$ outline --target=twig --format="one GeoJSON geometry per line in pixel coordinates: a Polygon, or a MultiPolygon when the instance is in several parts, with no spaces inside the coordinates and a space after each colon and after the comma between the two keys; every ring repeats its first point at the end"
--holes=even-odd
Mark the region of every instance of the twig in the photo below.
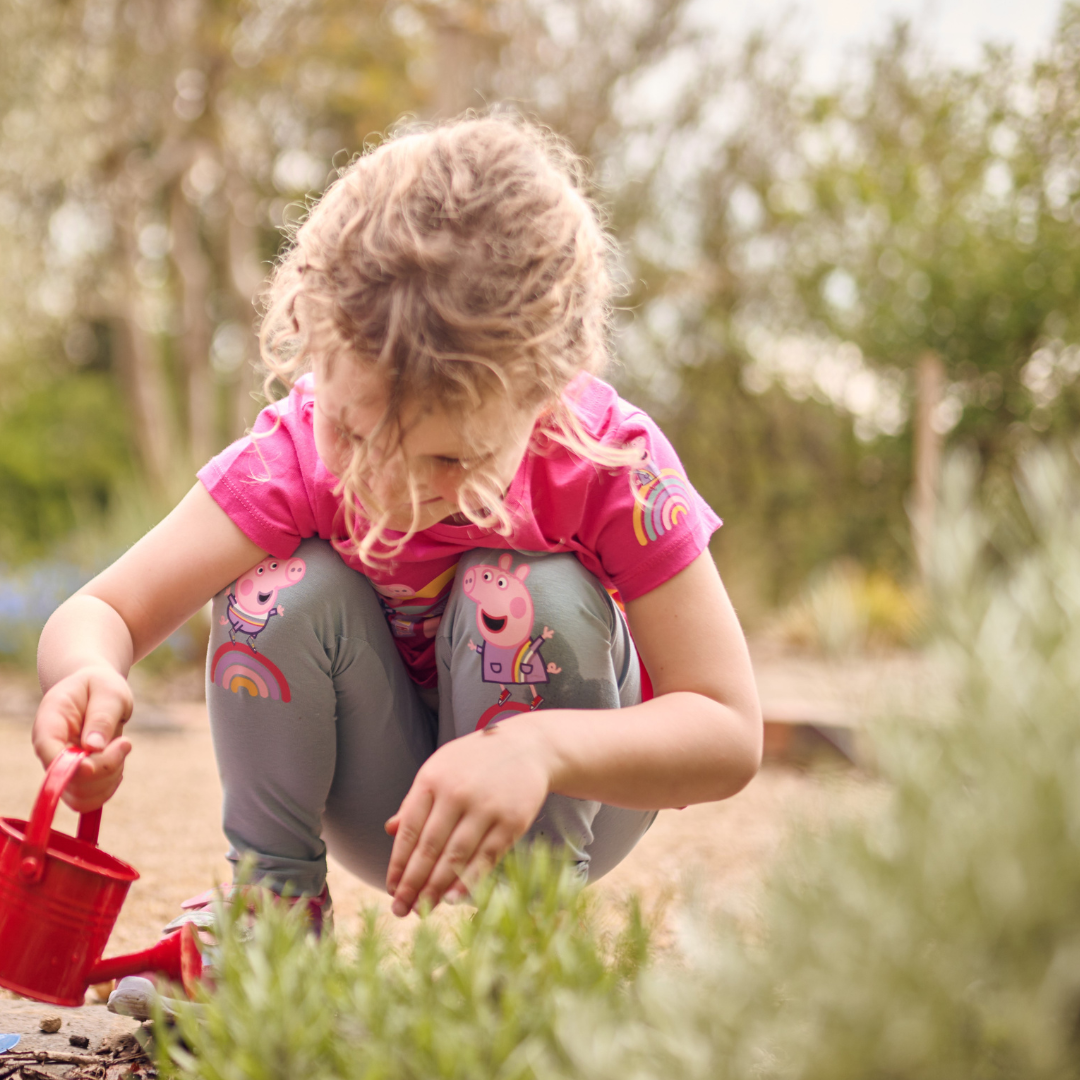
{"type": "Polygon", "coordinates": [[[100,1058],[85,1055],[81,1055],[49,1050],[51,1051],[39,1051],[35,1053],[35,1059],[38,1064],[70,1064],[79,1065],[96,1064],[100,1062],[100,1058]]]}
{"type": "Polygon", "coordinates": [[[32,1067],[36,1065],[64,1064],[80,1066],[101,1065],[107,1070],[116,1066],[140,1063],[149,1063],[149,1056],[141,1050],[130,1055],[113,1058],[72,1054],[58,1051],[39,1051],[26,1050],[5,1053],[0,1060],[0,1080],[7,1080],[21,1069],[29,1069],[27,1076],[46,1077],[50,1080],[56,1079],[32,1067]]]}

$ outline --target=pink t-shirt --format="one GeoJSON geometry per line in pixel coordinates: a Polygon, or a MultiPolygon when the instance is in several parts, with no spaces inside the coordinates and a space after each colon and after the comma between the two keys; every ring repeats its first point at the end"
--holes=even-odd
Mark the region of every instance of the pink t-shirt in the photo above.
{"type": "MultiPolygon", "coordinates": [[[[513,533],[506,537],[476,526],[439,523],[415,535],[396,562],[370,567],[342,552],[342,559],[369,578],[379,595],[397,645],[414,680],[422,686],[435,685],[434,637],[462,553],[479,547],[536,552],[571,552],[619,599],[630,602],[655,588],[689,565],[705,548],[721,521],[688,483],[673,448],[653,420],[597,378],[581,377],[567,397],[587,432],[608,445],[640,447],[638,467],[604,468],[539,435],[532,442],[503,500],[513,519],[513,533]]],[[[303,377],[286,398],[262,411],[253,429],[257,432],[275,431],[254,441],[250,435],[230,445],[197,474],[215,501],[254,543],[275,558],[290,558],[302,539],[313,537],[345,542],[342,501],[334,492],[337,481],[317,455],[313,432],[314,398],[310,376],[303,377]]]]}

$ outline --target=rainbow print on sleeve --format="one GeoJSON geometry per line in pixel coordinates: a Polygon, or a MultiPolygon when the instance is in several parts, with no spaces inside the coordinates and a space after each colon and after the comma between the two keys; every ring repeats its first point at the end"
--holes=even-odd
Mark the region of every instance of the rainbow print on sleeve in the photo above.
{"type": "Polygon", "coordinates": [[[291,699],[290,688],[282,672],[270,661],[256,652],[248,645],[237,642],[226,642],[215,651],[211,664],[211,681],[218,687],[237,694],[246,691],[250,696],[288,703],[291,699]]]}
{"type": "Polygon", "coordinates": [[[651,540],[655,540],[674,527],[679,521],[690,514],[690,495],[687,481],[678,471],[668,468],[656,472],[649,463],[631,472],[631,484],[635,498],[633,510],[633,528],[639,544],[645,546],[651,540]]]}

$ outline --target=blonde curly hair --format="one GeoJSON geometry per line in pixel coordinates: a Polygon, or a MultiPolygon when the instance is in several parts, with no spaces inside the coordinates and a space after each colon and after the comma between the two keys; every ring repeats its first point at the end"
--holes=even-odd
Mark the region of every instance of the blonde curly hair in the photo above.
{"type": "MultiPolygon", "coordinates": [[[[634,453],[598,443],[585,432],[566,398],[569,384],[582,372],[598,373],[608,359],[613,246],[584,190],[584,162],[550,132],[509,114],[467,118],[433,127],[402,129],[346,167],[296,229],[269,282],[259,340],[268,390],[275,381],[287,388],[318,359],[322,366],[345,362],[374,369],[385,381],[388,405],[376,431],[400,452],[402,406],[409,402],[435,402],[468,436],[467,418],[494,393],[523,410],[545,406],[537,432],[604,466],[630,464],[634,453]]],[[[356,445],[339,484],[348,536],[365,564],[394,557],[415,532],[420,513],[415,484],[411,482],[413,526],[394,543],[384,537],[388,515],[373,492],[367,442],[356,445]]],[[[458,490],[460,512],[476,524],[508,535],[512,524],[497,483],[479,467],[466,473],[458,490]]]]}

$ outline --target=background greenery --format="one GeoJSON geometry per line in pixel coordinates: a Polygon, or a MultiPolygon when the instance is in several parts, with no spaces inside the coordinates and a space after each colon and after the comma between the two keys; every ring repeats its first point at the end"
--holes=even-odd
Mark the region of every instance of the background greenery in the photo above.
{"type": "Polygon", "coordinates": [[[625,290],[614,380],[665,424],[698,488],[727,521],[713,549],[744,617],[752,624],[839,558],[908,585],[917,577],[907,507],[912,487],[914,367],[930,352],[943,363],[945,386],[932,425],[954,443],[974,447],[981,473],[1002,490],[1019,454],[1031,444],[1076,430],[1080,365],[1080,162],[1080,10],[1065,4],[1051,46],[1030,62],[990,48],[975,67],[953,71],[911,25],[866,43],[831,87],[807,79],[800,52],[776,26],[734,42],[694,20],[690,0],[562,0],[558,3],[414,0],[10,0],[0,33],[0,372],[0,555],[14,583],[27,561],[127,543],[190,483],[195,467],[245,429],[255,411],[253,304],[287,220],[294,220],[340,166],[404,114],[437,117],[505,101],[553,126],[594,162],[595,192],[623,249],[625,290]]]}

